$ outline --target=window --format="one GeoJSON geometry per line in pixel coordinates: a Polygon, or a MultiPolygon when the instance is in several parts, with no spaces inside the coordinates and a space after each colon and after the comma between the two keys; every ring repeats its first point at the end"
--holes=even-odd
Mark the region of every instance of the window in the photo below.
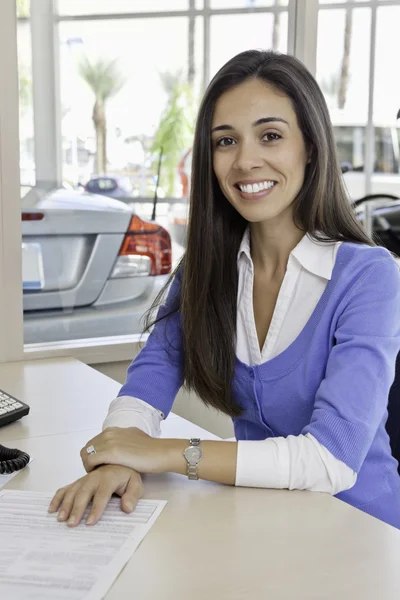
{"type": "MultiPolygon", "coordinates": [[[[288,0],[142,0],[58,0],[58,14],[52,15],[51,0],[18,0],[18,49],[21,98],[20,133],[21,198],[24,251],[24,325],[26,342],[73,340],[79,337],[101,335],[97,319],[107,322],[109,334],[136,332],[132,319],[132,282],[135,278],[135,298],[141,299],[147,295],[150,271],[166,267],[154,254],[165,251],[166,236],[137,220],[150,220],[156,203],[156,222],[171,234],[173,261],[184,249],[187,183],[186,170],[190,170],[190,139],[178,158],[163,154],[156,133],[168,108],[175,76],[180,71],[185,81],[190,80],[193,98],[178,101],[194,110],[205,84],[228,57],[250,47],[294,49],[312,63],[315,46],[308,34],[305,40],[298,14],[308,15],[304,2],[288,0]],[[106,128],[99,110],[93,120],[94,96],[77,67],[85,55],[91,60],[115,61],[116,71],[124,76],[124,85],[106,101],[106,128]],[[110,286],[99,285],[98,264],[110,286]],[[125,314],[132,320],[118,330],[125,314]],[[81,280],[91,272],[92,277],[87,286],[81,280]],[[38,5],[43,25],[38,33],[38,5]],[[97,173],[107,156],[106,169],[97,173]],[[54,55],[48,50],[55,45],[58,50],[54,55]],[[39,288],[28,290],[29,281],[39,288]]],[[[355,198],[367,191],[388,191],[389,180],[398,186],[399,130],[396,118],[399,93],[395,59],[399,54],[399,39],[396,28],[399,19],[400,1],[389,0],[320,0],[318,10],[317,76],[329,105],[341,160],[354,166],[344,177],[355,198]]],[[[22,324],[18,313],[21,297],[20,256],[15,264],[17,230],[15,193],[10,195],[13,159],[5,150],[13,147],[12,126],[0,136],[0,170],[10,177],[0,180],[1,217],[4,253],[0,251],[0,276],[5,283],[2,300],[13,332],[13,352],[0,343],[0,358],[23,356],[18,334],[22,324]]],[[[5,46],[14,47],[13,18],[9,2],[0,2],[0,71],[4,81],[12,81],[15,74],[5,46]]],[[[2,119],[15,121],[12,105],[4,100],[0,105],[2,119]]]]}
{"type": "Polygon", "coordinates": [[[344,176],[351,199],[357,199],[368,193],[386,193],[399,194],[400,185],[398,127],[396,116],[400,106],[400,87],[399,78],[395,76],[397,67],[395,58],[400,50],[397,27],[400,17],[400,2],[392,2],[385,6],[385,0],[377,2],[365,2],[358,8],[355,1],[342,0],[338,2],[320,1],[318,29],[317,66],[317,78],[327,101],[335,131],[337,145],[340,161],[348,169],[344,176]],[[375,46],[371,50],[371,39],[375,39],[375,46]]]}
{"type": "Polygon", "coordinates": [[[398,71],[398,57],[400,53],[400,44],[397,25],[400,19],[400,2],[398,6],[381,6],[377,7],[374,89],[373,104],[373,120],[375,125],[376,149],[374,171],[372,178],[372,184],[375,189],[385,188],[387,192],[389,187],[394,195],[400,195],[400,170],[399,166],[400,158],[399,135],[400,122],[397,118],[400,108],[400,79],[397,75],[398,71]],[[389,174],[382,179],[381,173],[389,174]],[[388,177],[393,174],[399,177],[388,177]]]}
{"type": "Polygon", "coordinates": [[[284,6],[288,6],[288,0],[211,0],[211,9],[221,9],[244,8],[258,8],[265,7],[284,6]]]}
{"type": "MultiPolygon", "coordinates": [[[[53,85],[59,86],[59,139],[50,116],[42,112],[40,119],[40,130],[27,130],[20,145],[39,148],[38,161],[31,155],[33,177],[25,183],[36,184],[22,200],[24,335],[26,344],[70,341],[80,339],[142,333],[144,315],[168,278],[168,274],[183,254],[184,248],[175,234],[170,199],[182,196],[178,167],[181,158],[191,145],[195,111],[203,81],[202,47],[203,39],[203,19],[189,15],[142,19],[139,12],[134,18],[73,21],[63,20],[54,26],[56,41],[59,45],[59,71],[53,85]],[[49,166],[58,142],[61,150],[61,171],[59,184],[49,166]],[[177,139],[164,140],[165,123],[172,120],[177,139]]],[[[33,47],[40,53],[40,37],[36,28],[33,47]]],[[[99,11],[111,8],[109,2],[97,4],[99,11]]],[[[186,9],[188,3],[180,2],[180,8],[186,9]]]]}
{"type": "MultiPolygon", "coordinates": [[[[351,171],[364,171],[365,142],[366,134],[366,128],[363,126],[350,126],[342,127],[334,127],[337,147],[341,164],[351,171]]],[[[378,173],[399,174],[399,159],[398,161],[399,149],[398,128],[394,127],[374,127],[375,144],[374,153],[374,173],[378,173]]]]}
{"type": "MultiPolygon", "coordinates": [[[[72,16],[100,14],[121,14],[152,12],[181,11],[189,9],[189,0],[96,0],[95,2],[92,0],[58,0],[58,13],[62,16],[72,16]]],[[[197,0],[198,5],[195,8],[201,8],[199,0],[197,0]]]]}
{"type": "MultiPolygon", "coordinates": [[[[27,192],[29,188],[35,185],[35,168],[34,157],[33,130],[34,126],[33,121],[32,73],[32,61],[31,42],[30,21],[24,18],[19,20],[17,29],[18,47],[19,79],[19,84],[20,150],[20,172],[22,191],[23,195],[27,192]]],[[[22,15],[27,15],[29,5],[27,3],[18,5],[22,15]]]]}
{"type": "Polygon", "coordinates": [[[274,14],[270,12],[254,14],[216,15],[211,18],[210,72],[212,76],[230,58],[239,52],[253,48],[272,48],[285,52],[287,47],[288,19],[286,11],[274,14]]]}
{"type": "Polygon", "coordinates": [[[358,122],[366,123],[368,116],[369,66],[371,15],[371,9],[367,8],[334,8],[319,10],[318,29],[317,62],[317,79],[326,99],[334,125],[342,126],[344,120],[351,124],[358,122]]]}
{"type": "Polygon", "coordinates": [[[28,191],[22,198],[24,333],[26,344],[55,342],[140,333],[143,327],[143,316],[167,280],[170,263],[175,266],[184,252],[188,209],[188,192],[184,171],[189,163],[195,114],[202,91],[215,71],[232,55],[253,46],[286,50],[288,31],[287,0],[245,2],[211,2],[205,12],[203,0],[151,0],[144,2],[129,0],[58,0],[56,13],[32,3],[32,51],[29,36],[30,20],[20,20],[19,56],[20,75],[33,56],[44,56],[54,41],[59,51],[41,62],[29,108],[30,128],[21,120],[21,174],[28,191]],[[205,21],[210,28],[209,47],[203,47],[205,21]],[[165,137],[166,125],[173,120],[172,135],[165,137]],[[33,105],[35,109],[35,129],[33,125],[33,105]]]}

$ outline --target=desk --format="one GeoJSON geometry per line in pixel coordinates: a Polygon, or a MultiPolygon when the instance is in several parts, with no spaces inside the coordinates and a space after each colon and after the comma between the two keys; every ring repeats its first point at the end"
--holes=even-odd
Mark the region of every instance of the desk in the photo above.
{"type": "MultiPolygon", "coordinates": [[[[400,593],[400,532],[326,494],[235,488],[207,482],[191,482],[176,474],[145,476],[145,497],[168,500],[167,506],[107,595],[107,600],[131,600],[134,596],[144,600],[182,600],[188,598],[192,600],[254,600],[270,598],[274,600],[398,600],[400,593]]],[[[0,365],[0,387],[31,404],[31,414],[21,422],[0,430],[0,442],[23,449],[31,453],[36,460],[8,484],[8,488],[50,492],[83,475],[78,451],[99,428],[110,400],[116,395],[120,385],[73,359],[60,359],[0,365]]],[[[163,436],[189,437],[198,434],[201,438],[216,439],[213,435],[175,415],[163,423],[163,436]]]]}

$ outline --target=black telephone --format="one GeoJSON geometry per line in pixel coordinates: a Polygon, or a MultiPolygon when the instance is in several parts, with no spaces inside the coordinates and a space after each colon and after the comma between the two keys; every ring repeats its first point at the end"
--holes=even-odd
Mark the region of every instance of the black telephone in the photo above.
{"type": "MultiPolygon", "coordinates": [[[[11,396],[2,390],[0,390],[0,427],[10,423],[28,414],[30,409],[28,405],[11,396]]],[[[0,474],[8,474],[23,468],[29,463],[30,459],[29,455],[17,449],[8,449],[0,444],[0,474]]]]}

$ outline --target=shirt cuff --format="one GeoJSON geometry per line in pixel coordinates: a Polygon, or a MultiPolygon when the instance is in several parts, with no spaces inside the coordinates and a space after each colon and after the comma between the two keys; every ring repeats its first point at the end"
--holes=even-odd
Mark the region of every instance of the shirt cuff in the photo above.
{"type": "Polygon", "coordinates": [[[120,428],[137,427],[152,437],[159,437],[161,434],[160,424],[164,417],[163,413],[140,399],[128,396],[121,396],[112,401],[110,405],[108,414],[103,424],[103,430],[109,427],[122,427],[120,428]]]}
{"type": "Polygon", "coordinates": [[[262,441],[239,441],[237,455],[236,479],[235,486],[283,489],[287,489],[289,485],[289,451],[285,438],[270,438],[262,441]]]}
{"type": "Polygon", "coordinates": [[[238,446],[236,476],[236,486],[306,490],[329,493],[335,495],[350,488],[355,484],[357,477],[356,473],[347,465],[334,456],[310,434],[305,435],[270,438],[259,441],[239,441],[238,446]]]}

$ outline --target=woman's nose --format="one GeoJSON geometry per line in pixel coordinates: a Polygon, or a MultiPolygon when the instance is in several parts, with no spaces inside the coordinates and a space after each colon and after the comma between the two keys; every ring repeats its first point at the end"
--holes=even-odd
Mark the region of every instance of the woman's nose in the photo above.
{"type": "Polygon", "coordinates": [[[262,157],[261,159],[259,148],[252,144],[242,144],[238,147],[234,166],[237,170],[244,171],[249,171],[254,168],[262,166],[262,157]]]}

